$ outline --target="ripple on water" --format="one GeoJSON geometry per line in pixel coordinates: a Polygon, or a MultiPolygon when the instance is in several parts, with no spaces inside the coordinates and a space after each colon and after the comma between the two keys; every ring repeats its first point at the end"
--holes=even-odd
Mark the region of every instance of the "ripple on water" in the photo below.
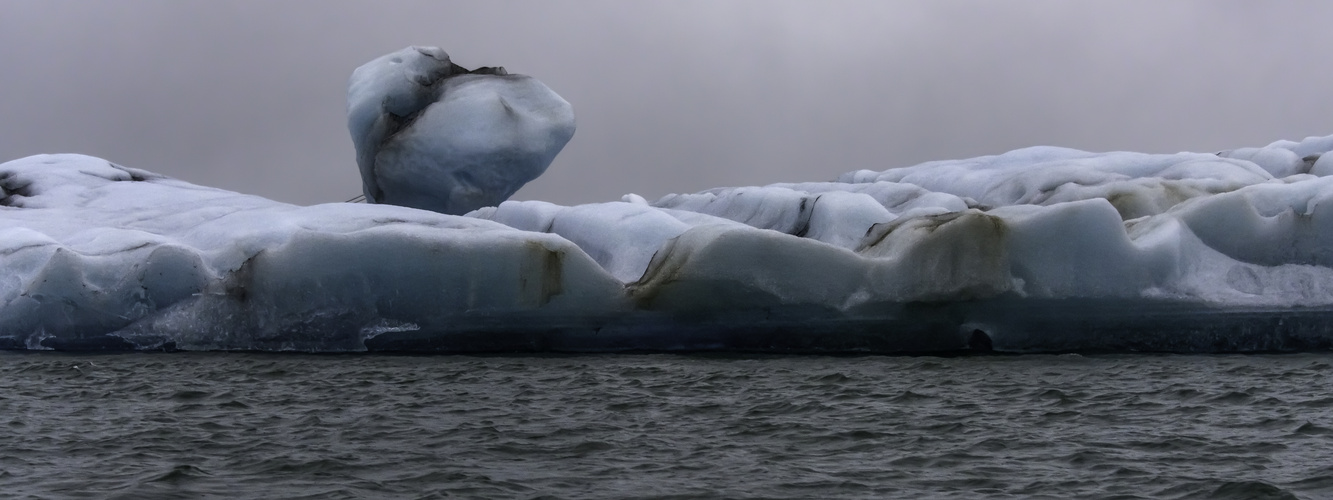
{"type": "Polygon", "coordinates": [[[28,353],[0,355],[0,421],[9,432],[0,464],[0,490],[16,496],[158,498],[476,497],[481,498],[765,497],[1060,498],[1333,498],[1332,400],[1321,387],[1333,367],[1333,355],[1249,356],[1026,356],[916,357],[538,356],[524,357],[330,356],[183,353],[92,356],[28,353]]]}

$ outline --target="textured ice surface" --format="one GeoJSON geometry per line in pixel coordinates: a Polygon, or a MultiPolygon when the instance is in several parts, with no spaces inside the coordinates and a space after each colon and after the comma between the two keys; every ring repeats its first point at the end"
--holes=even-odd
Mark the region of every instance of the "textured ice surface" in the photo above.
{"type": "Polygon", "coordinates": [[[437,47],[409,47],[373,60],[355,70],[348,84],[348,126],[352,136],[363,181],[363,191],[368,201],[457,214],[502,202],[528,182],[542,174],[576,130],[572,106],[545,85],[529,76],[506,73],[503,68],[481,68],[469,71],[452,63],[447,53],[437,47]]]}
{"type": "Polygon", "coordinates": [[[1131,350],[1197,352],[1325,349],[1333,347],[1333,178],[1319,169],[1333,137],[1207,154],[1092,153],[1058,148],[1030,148],[994,156],[844,174],[836,181],[718,189],[649,201],[632,194],[620,201],[567,207],[538,201],[506,202],[459,216],[385,205],[336,204],[301,207],[190,184],[75,154],[32,157],[0,164],[0,343],[7,348],[515,351],[698,350],[865,352],[1131,350]]]}
{"type": "Polygon", "coordinates": [[[461,315],[474,319],[513,314],[536,316],[584,315],[623,308],[623,286],[566,239],[540,233],[522,232],[492,222],[388,205],[334,204],[301,207],[194,185],[79,155],[34,156],[0,165],[0,263],[0,337],[22,346],[104,340],[111,331],[138,347],[155,347],[167,342],[189,349],[234,348],[322,350],[361,350],[363,337],[395,329],[435,329],[461,315]]]}

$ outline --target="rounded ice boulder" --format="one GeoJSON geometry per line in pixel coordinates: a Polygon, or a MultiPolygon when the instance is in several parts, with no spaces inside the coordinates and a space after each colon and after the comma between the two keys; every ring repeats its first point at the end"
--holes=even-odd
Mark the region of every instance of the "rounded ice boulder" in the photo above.
{"type": "Polygon", "coordinates": [[[571,105],[539,80],[525,75],[509,74],[501,67],[483,67],[472,71],[452,63],[448,53],[436,47],[408,47],[376,59],[354,70],[348,85],[348,125],[355,147],[367,202],[405,206],[450,214],[463,214],[481,207],[498,205],[528,182],[540,176],[575,133],[575,121],[571,105]]]}

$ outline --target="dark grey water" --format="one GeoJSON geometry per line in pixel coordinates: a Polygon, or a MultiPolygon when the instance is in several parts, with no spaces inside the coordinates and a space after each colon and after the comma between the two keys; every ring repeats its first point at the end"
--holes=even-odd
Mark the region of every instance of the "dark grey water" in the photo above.
{"type": "Polygon", "coordinates": [[[0,496],[52,498],[661,498],[1333,498],[1333,355],[1208,356],[782,357],[702,357],[654,355],[553,357],[335,356],[239,354],[134,354],[94,356],[45,353],[0,353],[0,496]]]}

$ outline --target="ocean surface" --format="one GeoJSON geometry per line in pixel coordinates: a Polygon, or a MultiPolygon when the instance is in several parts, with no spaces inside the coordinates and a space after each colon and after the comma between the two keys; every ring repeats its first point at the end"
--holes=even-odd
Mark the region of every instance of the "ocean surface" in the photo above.
{"type": "Polygon", "coordinates": [[[189,353],[92,355],[0,352],[0,498],[1267,498],[1333,498],[1333,354],[1259,355],[1055,355],[936,357],[839,357],[626,355],[501,357],[189,353]]]}

